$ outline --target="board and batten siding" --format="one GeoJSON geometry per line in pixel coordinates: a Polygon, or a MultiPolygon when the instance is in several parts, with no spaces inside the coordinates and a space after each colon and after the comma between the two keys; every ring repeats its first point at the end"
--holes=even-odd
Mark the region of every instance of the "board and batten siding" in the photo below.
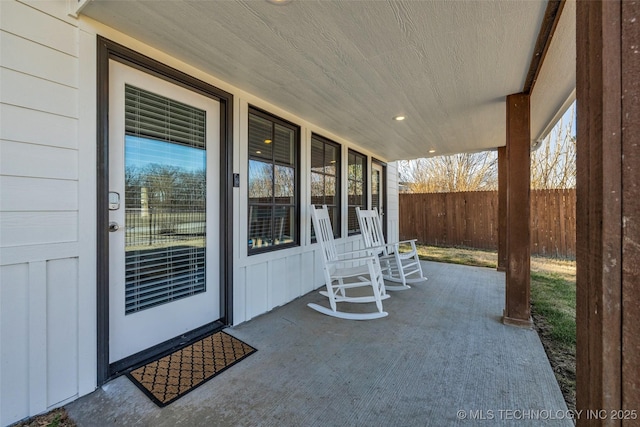
{"type": "MultiPolygon", "coordinates": [[[[309,152],[311,133],[315,132],[339,142],[343,149],[343,176],[346,176],[346,153],[350,147],[366,154],[370,160],[375,155],[266,102],[127,36],[84,17],[77,19],[68,16],[69,1],[0,0],[0,86],[0,319],[0,425],[6,425],[59,406],[95,390],[97,378],[96,239],[96,34],[104,36],[234,94],[234,172],[241,175],[241,188],[234,188],[233,325],[247,321],[324,285],[320,247],[311,243],[309,211],[309,152]],[[249,103],[301,126],[301,243],[299,247],[252,256],[246,254],[247,230],[247,132],[249,103]]],[[[388,163],[387,219],[390,241],[398,238],[397,168],[394,163],[388,163]]],[[[339,239],[340,250],[355,250],[362,246],[358,235],[339,239]]],[[[346,183],[343,179],[343,219],[347,216],[346,183]]],[[[343,235],[348,234],[343,220],[343,235]]]]}
{"type": "MultiPolygon", "coordinates": [[[[0,425],[4,425],[41,412],[75,398],[80,394],[79,361],[80,356],[79,311],[81,294],[79,276],[79,163],[78,122],[80,105],[79,94],[79,29],[64,19],[58,19],[28,4],[3,0],[0,4],[0,50],[3,56],[0,71],[1,96],[0,103],[0,425]]],[[[95,282],[82,285],[95,286],[95,282]]]]}

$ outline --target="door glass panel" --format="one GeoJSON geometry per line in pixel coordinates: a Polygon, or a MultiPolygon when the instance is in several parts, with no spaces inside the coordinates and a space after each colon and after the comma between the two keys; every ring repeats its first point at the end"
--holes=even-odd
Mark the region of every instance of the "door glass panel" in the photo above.
{"type": "Polygon", "coordinates": [[[206,115],[204,111],[126,84],[125,184],[125,313],[129,314],[206,291],[205,269],[206,249],[206,148],[205,139],[206,115]]]}
{"type": "Polygon", "coordinates": [[[380,193],[381,175],[379,170],[374,169],[372,175],[372,208],[376,208],[380,211],[381,206],[380,205],[380,193]]]}

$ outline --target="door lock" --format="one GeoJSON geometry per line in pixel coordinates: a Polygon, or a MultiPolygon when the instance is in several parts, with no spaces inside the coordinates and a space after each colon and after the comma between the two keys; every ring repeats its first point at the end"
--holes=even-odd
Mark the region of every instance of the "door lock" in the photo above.
{"type": "Polygon", "coordinates": [[[118,223],[116,222],[110,222],[109,225],[109,232],[114,232],[118,230],[119,230],[120,227],[118,223]]]}

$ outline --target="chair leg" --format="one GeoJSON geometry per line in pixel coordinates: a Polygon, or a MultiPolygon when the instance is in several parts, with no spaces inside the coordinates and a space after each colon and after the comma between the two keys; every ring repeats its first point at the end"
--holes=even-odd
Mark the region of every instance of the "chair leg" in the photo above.
{"type": "Polygon", "coordinates": [[[341,277],[339,280],[338,278],[338,282],[340,286],[340,292],[342,297],[346,297],[346,292],[344,286],[344,281],[341,277]]]}
{"type": "Polygon", "coordinates": [[[384,284],[380,282],[382,278],[382,273],[380,269],[380,265],[373,262],[369,262],[368,266],[371,283],[373,290],[376,305],[378,309],[378,312],[383,313],[383,310],[381,298],[381,289],[384,289],[384,284]]]}
{"type": "Polygon", "coordinates": [[[419,277],[425,280],[427,280],[425,276],[424,275],[420,261],[419,257],[416,250],[415,254],[415,258],[419,271],[419,277]]]}
{"type": "Polygon", "coordinates": [[[327,297],[328,297],[331,309],[335,312],[337,309],[337,304],[335,298],[335,291],[333,287],[333,282],[328,271],[325,270],[325,281],[327,292],[327,297]]]}

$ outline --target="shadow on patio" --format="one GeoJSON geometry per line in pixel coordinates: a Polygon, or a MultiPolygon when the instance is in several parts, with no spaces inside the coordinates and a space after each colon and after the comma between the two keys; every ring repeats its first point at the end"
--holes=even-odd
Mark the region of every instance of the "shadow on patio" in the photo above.
{"type": "Polygon", "coordinates": [[[306,307],[307,302],[326,303],[326,299],[314,292],[264,315],[226,331],[257,348],[258,352],[165,408],[158,408],[123,375],[95,392],[68,405],[68,413],[79,425],[206,426],[247,425],[308,426],[385,425],[405,426],[486,425],[571,425],[563,398],[536,332],[505,326],[499,322],[504,304],[504,274],[491,269],[425,262],[422,266],[429,280],[406,291],[396,292],[383,303],[389,317],[365,322],[347,321],[324,316],[306,307]]]}

